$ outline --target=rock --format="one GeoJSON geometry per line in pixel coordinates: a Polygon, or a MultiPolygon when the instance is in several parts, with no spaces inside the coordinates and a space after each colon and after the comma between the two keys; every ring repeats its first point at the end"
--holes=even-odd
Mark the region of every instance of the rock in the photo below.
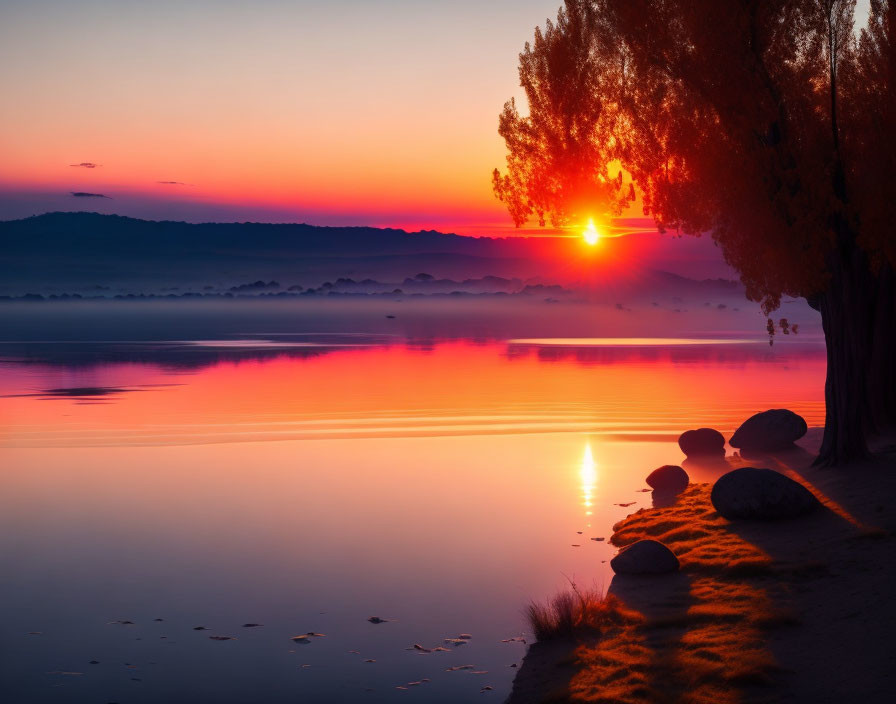
{"type": "Polygon", "coordinates": [[[742,424],[731,438],[730,442],[731,446],[744,450],[768,451],[786,449],[792,446],[794,442],[805,435],[807,431],[806,421],[800,416],[787,409],[771,409],[754,415],[742,424]]]}
{"type": "Polygon", "coordinates": [[[656,492],[668,494],[676,494],[680,493],[686,489],[689,483],[689,478],[687,473],[680,466],[670,465],[665,465],[658,468],[649,474],[645,481],[656,492]]]}
{"type": "Polygon", "coordinates": [[[658,574],[678,571],[680,565],[679,561],[669,548],[659,541],[648,539],[636,542],[622,549],[609,563],[616,574],[658,574]]]}
{"type": "Polygon", "coordinates": [[[717,480],[711,491],[711,501],[718,513],[729,520],[743,519],[766,520],[782,519],[800,516],[817,509],[820,504],[816,497],[801,484],[773,470],[764,468],[744,467],[727,473],[717,480]]]}
{"type": "Polygon", "coordinates": [[[715,429],[709,428],[698,428],[700,429],[686,431],[678,438],[678,443],[683,453],[687,456],[724,455],[725,453],[724,448],[725,440],[723,435],[715,429]]]}

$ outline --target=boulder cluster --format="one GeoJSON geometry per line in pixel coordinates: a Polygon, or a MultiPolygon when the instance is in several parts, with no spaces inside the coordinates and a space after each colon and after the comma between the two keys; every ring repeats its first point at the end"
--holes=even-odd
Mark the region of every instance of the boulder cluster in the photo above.
{"type": "MultiPolygon", "coordinates": [[[[711,493],[711,501],[718,514],[729,520],[746,520],[763,521],[795,518],[817,510],[821,503],[805,486],[781,473],[768,468],[740,467],[724,474],[715,481],[711,493]]],[[[807,432],[807,425],[802,417],[786,409],[773,409],[756,414],[742,424],[728,442],[741,450],[764,452],[788,449],[807,432]]],[[[655,539],[638,540],[624,548],[609,562],[615,573],[623,575],[644,575],[677,572],[681,566],[678,557],[665,545],[655,539]]],[[[685,431],[679,438],[679,446],[687,457],[724,457],[725,437],[711,427],[685,431]]],[[[674,497],[689,486],[689,476],[681,466],[665,465],[648,474],[646,482],[657,496],[674,497]]]]}
{"type": "MultiPolygon", "coordinates": [[[[801,416],[786,409],[771,409],[753,415],[740,426],[728,441],[730,446],[748,452],[764,452],[785,450],[793,447],[793,443],[807,433],[807,423],[801,416]]],[[[725,437],[718,431],[710,427],[684,431],[678,440],[679,446],[687,458],[725,456],[725,437]]]]}

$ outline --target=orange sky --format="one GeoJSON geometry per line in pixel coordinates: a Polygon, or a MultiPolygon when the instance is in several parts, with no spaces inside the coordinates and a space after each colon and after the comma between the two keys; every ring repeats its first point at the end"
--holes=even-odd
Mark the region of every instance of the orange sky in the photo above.
{"type": "Polygon", "coordinates": [[[396,0],[315,2],[267,0],[252,3],[96,0],[74,3],[61,0],[13,0],[0,7],[0,62],[11,69],[0,73],[0,153],[0,218],[18,217],[51,209],[85,209],[157,218],[305,221],[317,224],[371,224],[473,231],[510,225],[509,218],[491,193],[490,172],[504,163],[504,145],[497,133],[497,116],[505,100],[519,96],[516,57],[536,26],[555,14],[560,0],[498,0],[485,4],[467,0],[445,3],[396,0]],[[71,191],[105,194],[109,199],[71,197],[71,191]],[[99,164],[95,169],[69,166],[82,162],[99,164]]]}

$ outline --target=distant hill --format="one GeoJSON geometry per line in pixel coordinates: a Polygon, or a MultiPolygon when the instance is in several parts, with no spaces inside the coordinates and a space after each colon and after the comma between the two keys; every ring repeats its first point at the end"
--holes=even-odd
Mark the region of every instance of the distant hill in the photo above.
{"type": "MultiPolygon", "coordinates": [[[[629,252],[620,259],[585,258],[581,241],[575,238],[549,237],[474,238],[431,231],[410,232],[368,227],[323,227],[301,224],[221,223],[196,224],[167,221],[149,221],[120,216],[80,212],[57,212],[0,223],[0,294],[19,296],[26,293],[158,292],[176,288],[180,291],[227,291],[250,282],[277,280],[285,290],[291,286],[309,288],[342,277],[400,282],[423,271],[438,279],[461,281],[493,276],[533,283],[568,284],[589,280],[589,288],[611,290],[622,280],[626,289],[660,287],[668,292],[691,287],[695,282],[670,273],[654,271],[650,261],[664,261],[662,252],[652,260],[643,253],[658,243],[670,250],[676,244],[631,236],[614,241],[615,252],[629,252]]],[[[712,288],[736,293],[740,286],[732,282],[714,282],[712,288]]]]}
{"type": "Polygon", "coordinates": [[[0,281],[6,290],[52,285],[80,289],[96,286],[141,286],[207,284],[228,285],[249,280],[275,278],[295,283],[344,275],[402,278],[421,270],[436,269],[439,276],[467,277],[510,273],[524,263],[511,261],[533,255],[533,248],[504,240],[478,239],[429,231],[414,232],[366,227],[322,227],[300,224],[291,225],[251,223],[199,224],[165,221],[149,221],[113,215],[76,212],[46,214],[18,220],[0,222],[0,281]]]}

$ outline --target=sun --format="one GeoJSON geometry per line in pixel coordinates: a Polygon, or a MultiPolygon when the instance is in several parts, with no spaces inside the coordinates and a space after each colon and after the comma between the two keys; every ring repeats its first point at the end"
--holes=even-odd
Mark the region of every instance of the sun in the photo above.
{"type": "Polygon", "coordinates": [[[583,232],[583,238],[587,244],[593,246],[597,244],[600,238],[600,234],[595,225],[593,220],[589,219],[588,223],[583,232]]]}

